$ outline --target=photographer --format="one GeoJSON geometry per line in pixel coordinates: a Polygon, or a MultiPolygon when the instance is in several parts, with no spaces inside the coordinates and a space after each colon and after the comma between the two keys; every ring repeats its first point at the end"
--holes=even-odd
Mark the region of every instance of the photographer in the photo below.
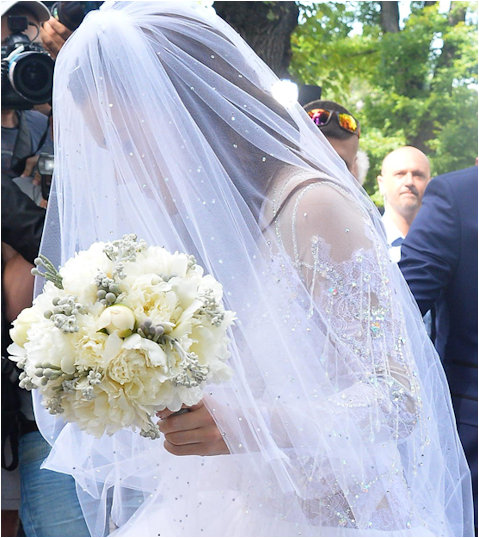
{"type": "Polygon", "coordinates": [[[32,262],[38,251],[45,212],[37,205],[45,205],[48,195],[36,176],[40,153],[52,155],[53,150],[48,117],[32,108],[51,101],[53,61],[41,45],[41,24],[51,18],[48,9],[40,2],[2,2],[2,254],[2,536],[16,536],[18,500],[14,497],[20,472],[20,518],[26,536],[89,536],[76,495],[74,481],[69,476],[39,468],[51,449],[37,429],[33,414],[31,395],[18,387],[18,372],[5,357],[9,325],[22,309],[30,305],[33,294],[32,262]]]}
{"type": "Polygon", "coordinates": [[[31,198],[38,204],[46,205],[38,181],[33,175],[39,152],[52,154],[53,146],[48,127],[48,118],[43,114],[35,110],[29,110],[34,106],[50,101],[53,69],[53,62],[40,43],[40,24],[49,19],[49,10],[40,2],[10,2],[3,5],[2,20],[2,107],[1,114],[2,136],[2,173],[9,177],[31,198]]]}
{"type": "Polygon", "coordinates": [[[72,33],[72,31],[54,17],[50,17],[48,21],[43,24],[40,35],[45,48],[50,54],[55,60],[61,48],[65,42],[72,33]]]}
{"type": "Polygon", "coordinates": [[[43,23],[40,35],[43,45],[53,59],[56,59],[57,55],[67,39],[79,26],[88,12],[99,8],[103,1],[95,1],[81,2],[71,1],[69,2],[45,2],[51,6],[52,16],[49,20],[43,23]]]}

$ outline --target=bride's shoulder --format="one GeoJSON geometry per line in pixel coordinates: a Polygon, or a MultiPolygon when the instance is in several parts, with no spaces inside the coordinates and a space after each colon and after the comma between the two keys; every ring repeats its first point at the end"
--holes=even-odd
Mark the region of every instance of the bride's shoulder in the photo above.
{"type": "Polygon", "coordinates": [[[294,174],[284,182],[282,192],[278,193],[275,199],[275,210],[271,222],[275,222],[276,231],[280,233],[282,237],[295,237],[297,245],[307,246],[313,238],[320,239],[332,248],[331,255],[336,259],[341,260],[348,259],[352,253],[359,248],[370,248],[371,244],[367,232],[367,218],[354,192],[354,184],[350,189],[335,178],[311,171],[307,174],[294,174]]]}
{"type": "Polygon", "coordinates": [[[351,189],[346,186],[342,181],[317,171],[301,171],[292,173],[277,184],[274,200],[275,215],[279,215],[283,211],[307,211],[312,220],[319,219],[323,221],[328,218],[339,217],[345,213],[359,215],[359,205],[351,189]]]}
{"type": "Polygon", "coordinates": [[[340,185],[340,181],[319,171],[296,169],[285,169],[274,178],[268,190],[266,203],[263,208],[263,218],[267,227],[275,218],[289,213],[292,208],[296,208],[300,205],[312,205],[318,207],[317,203],[324,209],[333,210],[340,203],[344,204],[348,198],[347,191],[340,185]]]}
{"type": "Polygon", "coordinates": [[[354,205],[354,200],[350,192],[341,185],[338,181],[333,178],[325,177],[312,177],[310,180],[298,185],[298,188],[291,192],[290,202],[319,205],[324,210],[326,209],[333,210],[338,206],[347,204],[354,205]]]}

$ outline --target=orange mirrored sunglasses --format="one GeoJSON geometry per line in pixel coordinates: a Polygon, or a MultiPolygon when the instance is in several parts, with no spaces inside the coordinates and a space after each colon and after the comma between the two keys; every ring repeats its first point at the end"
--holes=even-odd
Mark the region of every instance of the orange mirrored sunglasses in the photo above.
{"type": "Polygon", "coordinates": [[[313,122],[319,127],[322,127],[328,124],[333,116],[336,117],[339,127],[350,133],[360,135],[360,129],[359,124],[353,116],[349,114],[320,108],[316,108],[308,111],[308,115],[312,118],[313,122]]]}

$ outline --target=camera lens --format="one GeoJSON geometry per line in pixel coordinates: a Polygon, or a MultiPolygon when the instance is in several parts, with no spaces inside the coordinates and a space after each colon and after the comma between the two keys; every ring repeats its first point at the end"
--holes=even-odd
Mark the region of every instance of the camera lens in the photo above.
{"type": "Polygon", "coordinates": [[[49,101],[51,97],[54,63],[48,55],[36,52],[26,52],[18,55],[10,67],[10,73],[12,78],[11,82],[14,89],[25,98],[35,104],[41,104],[49,101]]]}

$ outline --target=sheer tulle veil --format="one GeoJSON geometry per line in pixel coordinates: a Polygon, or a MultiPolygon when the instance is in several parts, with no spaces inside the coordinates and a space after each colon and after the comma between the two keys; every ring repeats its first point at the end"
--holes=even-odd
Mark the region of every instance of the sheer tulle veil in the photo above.
{"type": "Polygon", "coordinates": [[[206,387],[206,403],[226,441],[231,455],[175,457],[164,450],[162,440],[152,441],[128,430],[98,440],[46,413],[37,399],[36,414],[41,431],[53,446],[45,467],[73,475],[91,534],[191,536],[268,535],[464,535],[472,532],[472,506],[469,473],[458,438],[448,390],[441,364],[425,332],[420,314],[395,264],[389,262],[378,213],[329,144],[297,103],[285,108],[271,97],[277,78],[230,27],[208,9],[181,2],[106,2],[98,12],[91,12],[62,49],[55,68],[54,93],[55,174],[41,251],[58,265],[96,240],[109,241],[131,232],[150,243],[193,254],[201,265],[223,284],[225,306],[238,314],[231,336],[231,365],[235,373],[229,383],[206,387]],[[305,223],[314,216],[313,245],[332,247],[311,263],[312,283],[298,269],[294,251],[284,247],[289,228],[275,229],[273,223],[289,193],[293,198],[304,183],[319,184],[319,201],[300,213],[305,223]],[[332,317],[333,301],[350,298],[354,287],[355,313],[347,324],[348,308],[332,317]],[[333,265],[342,244],[349,254],[333,265]],[[338,274],[337,286],[318,286],[338,274]]]}

